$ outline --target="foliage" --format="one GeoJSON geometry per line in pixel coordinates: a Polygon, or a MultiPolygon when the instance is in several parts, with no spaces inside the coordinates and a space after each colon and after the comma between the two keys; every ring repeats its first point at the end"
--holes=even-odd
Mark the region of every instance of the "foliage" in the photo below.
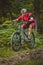
{"type": "Polygon", "coordinates": [[[29,11],[33,11],[34,10],[33,3],[34,0],[28,0],[30,1],[26,0],[0,0],[0,17],[2,17],[2,16],[6,18],[10,18],[11,16],[11,18],[15,17],[13,18],[17,17],[18,14],[20,14],[20,10],[23,8],[29,9],[27,10],[29,11]],[[15,13],[16,13],[16,14],[15,15],[15,13]]]}
{"type": "MultiPolygon", "coordinates": [[[[11,21],[7,21],[3,23],[2,26],[1,28],[0,26],[0,46],[3,46],[1,47],[6,46],[12,45],[11,44],[11,36],[12,34],[18,26],[19,25],[10,24],[13,22],[11,21]]],[[[36,43],[39,45],[41,45],[40,37],[39,36],[43,37],[41,35],[37,35],[38,33],[37,32],[33,30],[36,38],[36,43]],[[37,36],[38,36],[38,37],[37,38],[37,36]]],[[[22,20],[21,23],[23,22],[22,20]]],[[[42,45],[42,47],[43,47],[43,46],[42,45]]]]}
{"type": "MultiPolygon", "coordinates": [[[[34,0],[28,0],[30,1],[26,0],[18,0],[20,1],[16,0],[0,0],[0,6],[1,4],[0,11],[0,39],[1,37],[0,42],[0,46],[2,44],[3,47],[3,43],[5,45],[10,43],[11,37],[12,32],[13,34],[13,30],[14,32],[17,27],[17,25],[13,25],[11,19],[12,18],[13,19],[19,16],[18,15],[20,15],[20,11],[22,8],[25,8],[29,11],[34,12],[34,5],[33,7],[34,0]],[[19,13],[19,14],[18,14],[18,13],[19,13]]],[[[40,43],[39,39],[35,39],[39,42],[37,43],[40,43]]],[[[40,6],[42,6],[41,4],[40,6]]],[[[36,32],[35,31],[35,33],[36,33],[36,32]]]]}
{"type": "MultiPolygon", "coordinates": [[[[16,0],[0,0],[0,6],[1,4],[0,9],[0,46],[3,46],[1,47],[6,46],[12,45],[11,44],[10,40],[11,42],[11,36],[12,34],[18,26],[19,25],[13,25],[11,19],[11,18],[14,19],[20,15],[20,11],[22,8],[26,8],[29,12],[34,12],[34,5],[33,7],[34,0],[18,0],[20,1],[16,0]]],[[[38,47],[42,48],[43,48],[43,47],[42,43],[41,43],[39,38],[36,38],[36,43],[39,43],[37,44],[41,46],[38,47]]],[[[40,8],[42,13],[43,11],[41,8],[41,7],[43,4],[40,4],[40,8]]],[[[43,20],[43,15],[41,14],[40,18],[42,18],[43,20]]],[[[39,2],[42,3],[42,0],[39,2]]],[[[41,23],[40,25],[42,25],[41,23]]],[[[43,8],[43,7],[42,6],[42,8],[43,8]]],[[[22,20],[22,22],[23,22],[23,21],[22,20]]],[[[36,33],[36,32],[35,31],[35,33],[36,33]]],[[[41,37],[42,37],[42,36],[41,35],[41,37]]]]}

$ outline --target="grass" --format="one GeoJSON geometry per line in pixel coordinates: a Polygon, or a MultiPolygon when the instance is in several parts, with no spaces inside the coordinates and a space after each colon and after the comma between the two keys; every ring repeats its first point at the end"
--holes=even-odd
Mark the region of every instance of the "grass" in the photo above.
{"type": "Polygon", "coordinates": [[[0,57],[8,57],[12,56],[14,52],[13,52],[11,48],[5,47],[4,48],[0,48],[0,57]]]}
{"type": "MultiPolygon", "coordinates": [[[[21,52],[24,53],[28,50],[23,50],[16,52],[15,52],[10,48],[1,48],[0,51],[0,58],[6,58],[6,60],[9,60],[9,57],[11,61],[7,61],[10,62],[12,62],[12,65],[13,65],[14,62],[12,61],[16,61],[16,64],[14,65],[43,65],[43,60],[34,60],[24,59],[23,61],[19,60],[19,57],[18,57],[18,61],[16,57],[17,56],[19,56],[20,56],[21,52]],[[12,58],[10,57],[15,56],[12,58]]],[[[6,62],[6,61],[2,59],[2,60],[6,62]]]]}
{"type": "Polygon", "coordinates": [[[24,61],[16,65],[43,65],[43,61],[37,60],[30,60],[26,61],[24,63],[24,61]]]}

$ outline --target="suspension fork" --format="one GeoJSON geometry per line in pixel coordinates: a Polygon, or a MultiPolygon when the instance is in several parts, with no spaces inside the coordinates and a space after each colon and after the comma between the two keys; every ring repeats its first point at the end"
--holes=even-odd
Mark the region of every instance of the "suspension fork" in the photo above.
{"type": "Polygon", "coordinates": [[[23,28],[21,26],[21,30],[24,41],[28,36],[25,32],[23,28]]]}

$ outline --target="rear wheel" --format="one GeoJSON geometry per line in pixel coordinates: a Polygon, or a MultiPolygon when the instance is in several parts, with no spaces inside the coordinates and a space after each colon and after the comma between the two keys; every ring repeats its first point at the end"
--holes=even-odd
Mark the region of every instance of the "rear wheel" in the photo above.
{"type": "Polygon", "coordinates": [[[31,49],[35,47],[35,37],[33,31],[30,37],[30,40],[28,42],[28,47],[31,49]]]}
{"type": "Polygon", "coordinates": [[[12,49],[16,51],[20,50],[21,46],[21,39],[20,32],[16,32],[12,34],[12,49]]]}

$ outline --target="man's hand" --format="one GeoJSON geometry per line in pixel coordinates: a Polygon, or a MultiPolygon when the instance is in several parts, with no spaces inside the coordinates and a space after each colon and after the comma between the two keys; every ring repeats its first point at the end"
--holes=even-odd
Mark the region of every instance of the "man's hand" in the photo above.
{"type": "Polygon", "coordinates": [[[15,19],[14,21],[13,19],[13,22],[17,22],[18,20],[19,19],[15,19]]]}
{"type": "Polygon", "coordinates": [[[19,19],[16,19],[12,20],[13,24],[15,24],[18,20],[19,19]]]}
{"type": "Polygon", "coordinates": [[[13,20],[14,23],[16,20],[13,20]]]}

